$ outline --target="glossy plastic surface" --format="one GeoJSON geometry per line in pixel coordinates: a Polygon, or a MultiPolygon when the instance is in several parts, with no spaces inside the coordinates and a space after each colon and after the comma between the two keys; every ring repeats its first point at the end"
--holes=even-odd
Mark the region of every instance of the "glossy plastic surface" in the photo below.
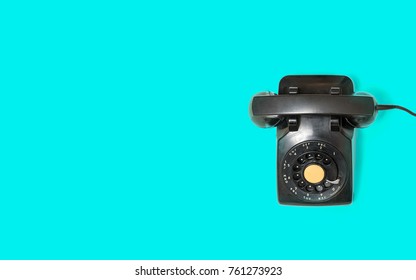
{"type": "MultiPolygon", "coordinates": [[[[280,82],[278,95],[268,92],[255,95],[250,102],[250,116],[254,123],[261,127],[269,127],[276,126],[278,143],[277,154],[278,201],[282,204],[303,205],[325,205],[348,204],[352,202],[353,184],[352,141],[354,133],[354,128],[368,126],[376,117],[376,101],[371,95],[365,94],[354,95],[352,80],[345,76],[308,75],[304,76],[298,75],[294,76],[285,76],[280,82]],[[309,152],[314,154],[321,153],[331,159],[332,169],[327,169],[322,159],[312,162],[327,170],[326,174],[333,173],[328,180],[335,183],[328,187],[321,182],[317,184],[297,185],[302,178],[302,173],[290,171],[298,157],[309,152]]],[[[302,166],[299,170],[305,170],[306,166],[302,166]]]]}

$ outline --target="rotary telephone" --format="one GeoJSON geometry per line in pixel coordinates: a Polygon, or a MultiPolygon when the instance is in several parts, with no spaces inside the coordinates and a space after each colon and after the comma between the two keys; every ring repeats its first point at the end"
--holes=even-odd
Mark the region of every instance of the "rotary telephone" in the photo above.
{"type": "Polygon", "coordinates": [[[282,78],[279,85],[279,93],[263,92],[257,94],[251,99],[249,111],[252,120],[258,127],[277,127],[277,147],[277,179],[278,200],[280,204],[303,205],[327,205],[348,204],[352,203],[353,183],[352,141],[354,133],[354,129],[368,126],[373,122],[378,110],[401,109],[416,117],[414,112],[397,105],[378,105],[373,96],[365,93],[354,93],[352,80],[348,76],[328,75],[290,75],[282,78]]]}

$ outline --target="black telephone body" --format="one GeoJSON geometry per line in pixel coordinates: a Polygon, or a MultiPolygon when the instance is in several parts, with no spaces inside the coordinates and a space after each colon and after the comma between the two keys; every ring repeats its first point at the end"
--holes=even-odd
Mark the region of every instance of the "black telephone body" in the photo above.
{"type": "Polygon", "coordinates": [[[353,170],[352,149],[354,129],[367,126],[374,120],[377,112],[375,98],[365,93],[354,94],[353,83],[349,77],[334,75],[292,75],[281,78],[278,94],[263,92],[256,95],[252,98],[250,105],[250,115],[253,122],[260,127],[277,127],[277,180],[278,200],[280,204],[301,205],[328,205],[351,204],[353,194],[353,170]]]}

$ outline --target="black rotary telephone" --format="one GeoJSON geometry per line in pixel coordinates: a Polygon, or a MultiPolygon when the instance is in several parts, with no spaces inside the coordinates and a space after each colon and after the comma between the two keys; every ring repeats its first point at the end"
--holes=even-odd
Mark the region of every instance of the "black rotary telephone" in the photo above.
{"type": "Polygon", "coordinates": [[[290,75],[281,79],[279,86],[279,94],[268,92],[257,93],[252,99],[249,108],[251,120],[260,127],[276,127],[278,144],[277,166],[278,182],[278,201],[282,204],[305,205],[327,205],[348,204],[352,202],[353,184],[352,141],[355,128],[359,128],[367,126],[373,122],[378,110],[401,109],[415,116],[416,114],[405,108],[395,105],[378,105],[371,95],[363,93],[354,93],[352,80],[348,76],[326,75],[290,75]]]}

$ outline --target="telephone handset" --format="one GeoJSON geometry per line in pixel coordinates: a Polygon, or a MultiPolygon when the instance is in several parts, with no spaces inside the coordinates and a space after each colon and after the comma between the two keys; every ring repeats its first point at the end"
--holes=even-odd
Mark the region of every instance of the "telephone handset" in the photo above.
{"type": "Polygon", "coordinates": [[[291,75],[282,78],[279,85],[279,94],[268,92],[261,92],[252,98],[249,109],[250,117],[255,124],[261,127],[277,127],[278,152],[277,156],[278,194],[278,201],[282,204],[305,205],[328,205],[347,204],[352,203],[353,183],[352,141],[355,128],[366,127],[374,121],[378,110],[384,110],[397,108],[404,110],[413,115],[416,115],[407,109],[396,105],[377,105],[374,97],[365,93],[354,94],[352,81],[348,76],[325,75],[291,75]]]}

